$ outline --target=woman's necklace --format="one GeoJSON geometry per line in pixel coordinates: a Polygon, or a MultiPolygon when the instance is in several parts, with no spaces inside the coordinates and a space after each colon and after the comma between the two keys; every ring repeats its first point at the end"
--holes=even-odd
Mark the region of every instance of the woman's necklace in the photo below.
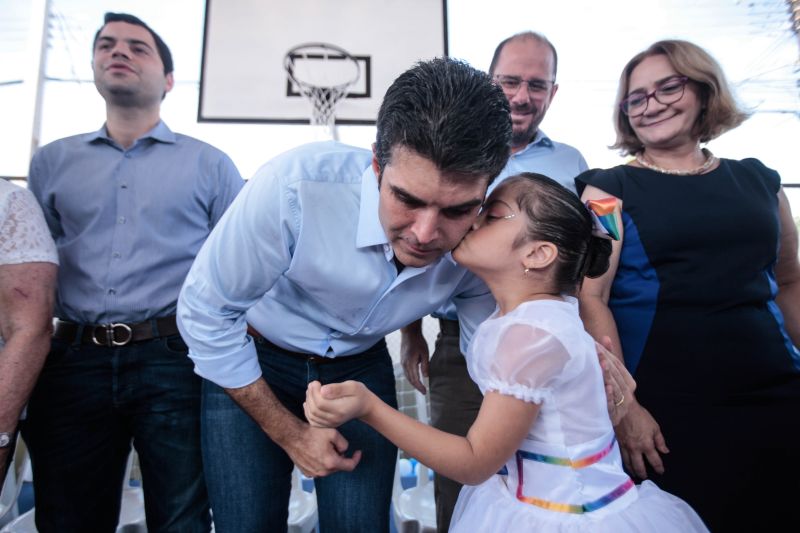
{"type": "Polygon", "coordinates": [[[673,169],[667,169],[660,167],[645,160],[643,156],[644,152],[640,152],[636,154],[635,159],[641,166],[658,172],[673,175],[695,175],[704,173],[714,165],[719,159],[705,147],[702,152],[706,157],[705,162],[699,167],[687,170],[673,169]]]}

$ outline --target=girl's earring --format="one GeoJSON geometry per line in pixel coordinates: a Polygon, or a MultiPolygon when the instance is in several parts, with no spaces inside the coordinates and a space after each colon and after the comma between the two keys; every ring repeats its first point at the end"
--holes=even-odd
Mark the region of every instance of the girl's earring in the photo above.
{"type": "Polygon", "coordinates": [[[527,275],[530,271],[532,269],[528,268],[525,268],[524,271],[524,275],[527,276],[527,275]]]}

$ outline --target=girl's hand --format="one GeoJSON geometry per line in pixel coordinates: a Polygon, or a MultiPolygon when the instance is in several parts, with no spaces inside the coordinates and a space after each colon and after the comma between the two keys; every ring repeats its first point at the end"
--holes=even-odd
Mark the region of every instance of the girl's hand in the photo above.
{"type": "Polygon", "coordinates": [[[362,383],[355,381],[328,384],[323,386],[317,381],[313,381],[308,385],[304,407],[305,416],[311,426],[324,427],[337,427],[352,419],[362,417],[367,413],[370,396],[370,392],[362,383]]]}

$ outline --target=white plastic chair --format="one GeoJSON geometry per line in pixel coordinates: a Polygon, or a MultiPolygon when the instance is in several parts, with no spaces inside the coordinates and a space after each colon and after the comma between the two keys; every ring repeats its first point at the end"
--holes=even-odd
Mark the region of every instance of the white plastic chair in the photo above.
{"type": "Polygon", "coordinates": [[[393,517],[398,533],[433,533],[437,532],[436,523],[436,513],[433,486],[429,479],[429,469],[419,462],[417,466],[416,486],[407,489],[403,489],[400,477],[399,468],[396,468],[392,499],[393,517]]]}
{"type": "MultiPolygon", "coordinates": [[[[133,451],[128,458],[124,480],[121,503],[120,518],[116,533],[147,533],[142,487],[131,484],[131,474],[136,455],[133,451]]],[[[35,509],[30,509],[5,525],[0,533],[37,533],[35,522],[35,509]]]]}
{"type": "Polygon", "coordinates": [[[307,492],[303,489],[300,470],[295,466],[292,476],[292,484],[289,504],[288,533],[310,533],[315,530],[318,520],[318,510],[315,489],[311,492],[307,492]]]}
{"type": "Polygon", "coordinates": [[[0,488],[0,527],[2,527],[19,516],[18,504],[18,500],[23,484],[25,470],[29,461],[26,449],[20,438],[17,442],[16,449],[15,447],[4,484],[0,488]]]}
{"type": "Polygon", "coordinates": [[[119,523],[117,529],[117,533],[147,533],[146,518],[144,504],[144,497],[141,482],[137,486],[132,483],[132,474],[133,466],[138,457],[135,451],[132,451],[128,459],[123,484],[119,523]]]}
{"type": "MultiPolygon", "coordinates": [[[[399,466],[400,455],[399,453],[395,474],[392,498],[392,504],[394,523],[399,533],[436,533],[436,516],[433,484],[429,479],[429,469],[424,465],[418,462],[417,469],[416,486],[403,490],[399,466]]],[[[415,390],[406,379],[401,366],[398,363],[395,367],[395,376],[397,385],[398,407],[400,411],[419,420],[424,423],[429,423],[427,400],[426,396],[415,390]]]]}

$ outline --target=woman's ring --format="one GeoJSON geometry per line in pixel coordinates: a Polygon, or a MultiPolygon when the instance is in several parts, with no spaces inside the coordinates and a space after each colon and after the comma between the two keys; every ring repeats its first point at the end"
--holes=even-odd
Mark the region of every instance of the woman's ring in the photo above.
{"type": "Polygon", "coordinates": [[[624,393],[620,399],[618,399],[620,400],[615,402],[615,407],[618,407],[624,402],[625,398],[624,393]]]}

